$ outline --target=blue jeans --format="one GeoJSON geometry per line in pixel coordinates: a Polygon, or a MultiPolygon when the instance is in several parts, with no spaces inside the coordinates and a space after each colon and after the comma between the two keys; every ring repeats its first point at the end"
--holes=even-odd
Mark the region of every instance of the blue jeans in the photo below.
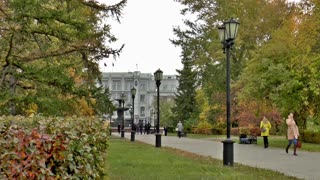
{"type": "Polygon", "coordinates": [[[292,143],[295,145],[297,145],[297,139],[293,138],[295,139],[288,140],[289,144],[288,143],[289,147],[292,143]]]}

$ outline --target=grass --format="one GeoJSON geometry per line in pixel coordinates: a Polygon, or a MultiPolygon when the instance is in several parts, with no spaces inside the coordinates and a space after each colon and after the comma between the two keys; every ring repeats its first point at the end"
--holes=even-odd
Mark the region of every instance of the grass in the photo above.
{"type": "MultiPolygon", "coordinates": [[[[269,143],[269,147],[285,148],[288,143],[288,141],[285,136],[269,136],[268,139],[269,143]]],[[[213,135],[197,134],[193,134],[189,133],[188,135],[187,133],[188,138],[200,139],[204,139],[216,141],[220,141],[226,138],[226,136],[224,135],[213,135]]],[[[317,144],[302,142],[302,148],[298,150],[300,150],[314,152],[320,152],[320,144],[317,144]]],[[[263,146],[263,138],[259,136],[258,137],[257,145],[259,146],[263,146]]],[[[231,136],[232,139],[237,143],[239,143],[239,137],[237,136],[231,136]]],[[[176,134],[174,133],[169,133],[169,136],[176,136],[176,134]]]]}
{"type": "Polygon", "coordinates": [[[130,140],[112,137],[110,140],[110,144],[107,157],[106,171],[107,173],[105,179],[116,180],[142,180],[146,179],[165,180],[178,180],[182,179],[187,180],[225,179],[244,179],[248,180],[252,179],[297,179],[297,178],[285,176],[284,174],[270,170],[260,169],[242,165],[236,163],[233,167],[223,166],[223,162],[209,157],[205,157],[175,149],[162,147],[163,148],[155,148],[154,146],[138,142],[139,141],[131,142],[130,140]]]}

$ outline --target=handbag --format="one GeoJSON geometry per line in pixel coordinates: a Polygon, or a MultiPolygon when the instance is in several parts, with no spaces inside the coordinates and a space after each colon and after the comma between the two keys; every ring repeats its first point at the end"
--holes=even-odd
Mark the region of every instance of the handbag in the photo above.
{"type": "Polygon", "coordinates": [[[298,139],[296,147],[299,148],[303,147],[302,146],[301,140],[300,142],[298,139]]]}
{"type": "Polygon", "coordinates": [[[261,127],[261,132],[265,132],[266,130],[267,129],[263,127],[262,129],[261,127]]]}

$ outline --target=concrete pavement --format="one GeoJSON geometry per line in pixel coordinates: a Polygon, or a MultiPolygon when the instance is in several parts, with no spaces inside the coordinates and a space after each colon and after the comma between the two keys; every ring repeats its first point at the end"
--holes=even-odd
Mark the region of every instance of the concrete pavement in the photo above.
{"type": "MultiPolygon", "coordinates": [[[[277,148],[270,148],[265,149],[261,146],[241,144],[234,143],[234,162],[254,167],[263,168],[281,172],[287,175],[292,176],[303,179],[310,180],[316,180],[320,179],[320,153],[309,152],[297,150],[298,156],[292,156],[293,146],[289,150],[289,154],[286,154],[285,149],[277,148]]],[[[185,137],[180,138],[171,136],[162,136],[162,147],[170,147],[175,148],[194,153],[205,156],[209,156],[218,159],[223,160],[223,145],[221,142],[209,140],[199,139],[193,139],[185,137]]],[[[147,135],[137,135],[136,133],[135,140],[150,144],[155,144],[155,135],[151,134],[147,135]]],[[[124,138],[130,139],[130,133],[126,133],[124,138]]],[[[113,133],[113,135],[119,136],[119,133],[113,133]]]]}

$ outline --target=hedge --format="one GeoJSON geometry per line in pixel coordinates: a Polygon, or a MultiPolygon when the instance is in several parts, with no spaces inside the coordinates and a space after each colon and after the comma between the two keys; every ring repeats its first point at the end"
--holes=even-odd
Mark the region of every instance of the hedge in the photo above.
{"type": "Polygon", "coordinates": [[[50,118],[37,116],[32,118],[16,117],[0,117],[0,179],[100,179],[104,173],[103,168],[105,161],[105,156],[108,145],[108,125],[98,119],[80,118],[75,117],[67,118],[50,118]]]}
{"type": "Polygon", "coordinates": [[[320,133],[318,132],[305,131],[307,130],[300,132],[301,137],[300,135],[302,141],[312,143],[320,144],[320,133]]]}

